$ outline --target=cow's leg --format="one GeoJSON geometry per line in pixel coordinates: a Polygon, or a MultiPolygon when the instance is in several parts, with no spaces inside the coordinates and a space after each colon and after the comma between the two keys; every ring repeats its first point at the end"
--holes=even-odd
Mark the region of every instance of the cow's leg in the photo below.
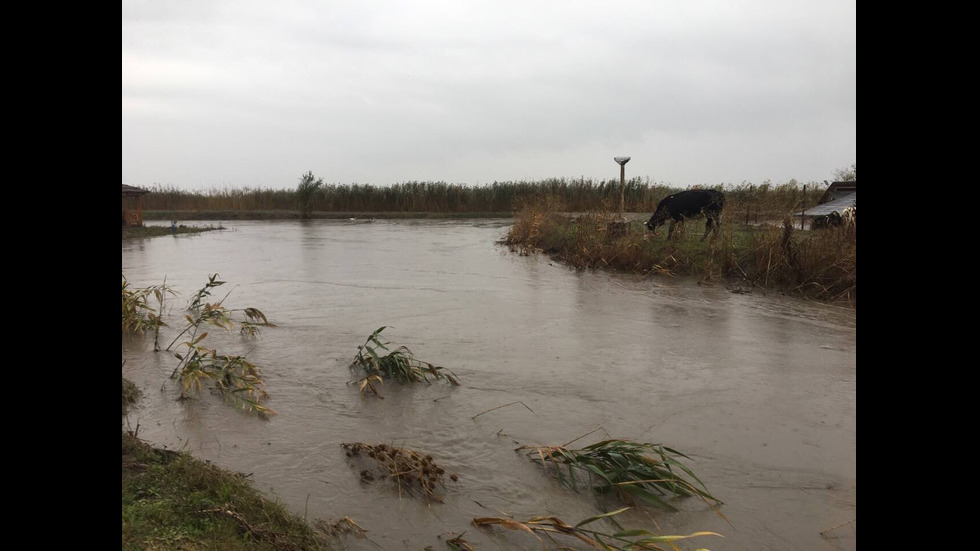
{"type": "Polygon", "coordinates": [[[716,215],[706,215],[706,227],[705,232],[701,240],[702,242],[706,238],[713,225],[714,231],[714,236],[712,237],[717,237],[720,226],[720,214],[716,215]]]}
{"type": "Polygon", "coordinates": [[[672,219],[670,222],[668,232],[667,240],[669,241],[674,230],[677,221],[672,219]]]}
{"type": "Polygon", "coordinates": [[[709,215],[706,218],[706,226],[704,234],[702,237],[701,241],[703,242],[712,228],[712,219],[709,215]]]}

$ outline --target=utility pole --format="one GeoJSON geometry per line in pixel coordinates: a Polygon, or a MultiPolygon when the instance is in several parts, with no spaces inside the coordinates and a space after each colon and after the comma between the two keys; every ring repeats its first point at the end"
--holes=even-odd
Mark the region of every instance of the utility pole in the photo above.
{"type": "Polygon", "coordinates": [[[804,230],[805,217],[806,191],[806,184],[804,184],[803,187],[802,212],[801,210],[801,230],[804,230]]]}
{"type": "Polygon", "coordinates": [[[621,167],[620,203],[620,219],[625,221],[625,198],[624,194],[625,182],[625,164],[632,158],[628,156],[623,157],[614,157],[614,159],[621,167]]]}

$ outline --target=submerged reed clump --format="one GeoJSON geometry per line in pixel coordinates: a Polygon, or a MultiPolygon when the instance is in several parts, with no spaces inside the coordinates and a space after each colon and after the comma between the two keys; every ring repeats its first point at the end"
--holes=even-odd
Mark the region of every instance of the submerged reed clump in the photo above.
{"type": "Polygon", "coordinates": [[[447,534],[454,537],[445,540],[445,542],[450,551],[476,551],[476,548],[466,540],[462,538],[465,533],[457,535],[453,533],[447,534]]]}
{"type": "Polygon", "coordinates": [[[678,457],[689,458],[678,451],[656,444],[635,442],[627,439],[609,439],[578,450],[570,450],[563,446],[520,446],[516,451],[529,450],[526,455],[534,461],[552,465],[554,474],[561,484],[575,489],[579,481],[586,482],[593,490],[601,492],[613,491],[626,501],[638,500],[671,510],[677,509],[665,500],[671,497],[698,496],[706,502],[723,503],[708,492],[703,482],[687,467],[679,461],[678,457]],[[694,481],[685,479],[685,474],[694,481]]]}
{"type": "Polygon", "coordinates": [[[450,384],[456,386],[460,384],[456,376],[448,369],[417,359],[407,347],[401,346],[390,352],[388,346],[389,342],[381,342],[379,334],[389,326],[382,326],[368,337],[364,345],[358,346],[358,353],[349,367],[353,370],[362,369],[366,373],[365,377],[354,382],[360,383],[361,392],[368,390],[381,397],[373,383],[381,383],[382,378],[395,380],[400,383],[412,383],[423,382],[430,385],[429,377],[446,380],[450,384]],[[378,350],[389,352],[381,356],[378,350]]]}
{"type": "MultiPolygon", "coordinates": [[[[209,332],[200,332],[207,324],[230,331],[235,327],[234,312],[243,311],[245,319],[239,322],[242,338],[256,337],[260,327],[275,327],[259,309],[250,307],[239,310],[228,309],[222,304],[228,295],[215,302],[208,302],[214,289],[224,284],[216,273],[210,275],[206,284],[193,295],[184,318],[186,325],[165,349],[169,351],[176,345],[178,350],[185,347],[187,351],[175,351],[174,355],[179,361],[170,376],[181,383],[180,399],[185,399],[192,388],[199,393],[205,382],[210,381],[227,400],[247,412],[256,412],[260,414],[274,414],[274,411],[260,404],[268,396],[258,367],[243,355],[219,354],[217,350],[202,344],[209,332]]],[[[122,279],[122,334],[140,335],[150,329],[154,330],[154,351],[160,351],[159,340],[160,327],[170,327],[163,320],[165,294],[177,294],[167,284],[142,288],[132,288],[123,274],[122,279]],[[159,306],[155,309],[148,304],[150,297],[155,297],[159,306]]]]}
{"type": "Polygon", "coordinates": [[[122,376],[121,398],[122,410],[122,415],[126,414],[128,410],[128,407],[136,403],[142,393],[137,386],[131,381],[122,376]]]}
{"type": "MultiPolygon", "coordinates": [[[[441,503],[442,499],[435,495],[436,486],[445,486],[443,479],[447,472],[435,463],[432,456],[425,453],[404,448],[399,448],[382,443],[377,445],[356,442],[342,444],[346,451],[346,455],[351,458],[368,458],[373,461],[374,469],[361,469],[360,478],[367,483],[379,477],[393,479],[398,484],[399,497],[403,489],[411,493],[420,491],[427,501],[435,501],[441,503]]],[[[458,475],[449,472],[448,477],[454,482],[458,480],[458,475]]]]}
{"type": "MultiPolygon", "coordinates": [[[[232,330],[236,324],[232,316],[236,310],[226,308],[223,304],[228,295],[214,303],[207,302],[212,290],[226,282],[216,279],[220,276],[216,273],[209,276],[208,282],[193,297],[188,309],[190,313],[184,316],[187,326],[178,334],[167,348],[168,351],[185,334],[189,335],[185,341],[178,344],[178,348],[186,347],[186,353],[173,352],[179,362],[171,376],[181,383],[181,398],[185,398],[192,388],[199,394],[205,381],[211,381],[216,389],[230,402],[244,411],[267,415],[276,413],[271,409],[259,403],[268,397],[259,367],[241,355],[219,354],[217,350],[203,345],[202,341],[208,336],[208,332],[198,333],[202,326],[210,325],[227,330],[232,330]]],[[[259,309],[252,307],[244,308],[245,320],[239,322],[242,337],[255,337],[260,326],[275,327],[259,309]]]]}
{"type": "MultiPolygon", "coordinates": [[[[217,279],[220,275],[216,273],[210,275],[207,283],[193,295],[192,300],[187,309],[198,316],[197,317],[185,316],[189,324],[184,332],[204,322],[231,330],[234,325],[232,315],[236,310],[225,308],[222,303],[230,295],[231,291],[220,300],[214,303],[207,302],[212,290],[226,283],[217,279]]],[[[274,323],[268,321],[263,312],[253,307],[248,307],[241,310],[245,314],[245,319],[239,322],[241,337],[252,338],[256,337],[263,326],[276,327],[274,323]]]]}
{"type": "Polygon", "coordinates": [[[605,550],[636,551],[634,550],[681,551],[674,542],[691,538],[710,535],[724,537],[714,532],[701,531],[686,535],[659,535],[649,531],[640,529],[630,530],[619,530],[609,533],[585,526],[602,518],[610,518],[627,510],[629,507],[588,518],[572,526],[553,516],[537,516],[525,521],[518,521],[511,518],[493,517],[474,518],[472,522],[477,528],[498,525],[510,530],[527,532],[535,536],[541,544],[545,546],[544,536],[559,549],[569,549],[568,544],[557,540],[555,536],[575,538],[593,548],[605,550]]]}
{"type": "Polygon", "coordinates": [[[141,288],[133,288],[129,283],[124,275],[122,275],[122,334],[140,335],[150,329],[158,331],[160,326],[168,326],[161,318],[165,294],[175,294],[175,292],[165,284],[141,288]],[[151,296],[155,297],[160,306],[159,310],[150,306],[149,301],[151,296]]]}
{"type": "Polygon", "coordinates": [[[260,311],[253,307],[248,307],[243,310],[246,319],[240,322],[240,336],[247,338],[255,338],[258,334],[259,328],[263,326],[276,327],[274,323],[268,321],[265,315],[260,311]]]}
{"type": "Polygon", "coordinates": [[[181,344],[189,349],[184,355],[175,352],[175,356],[181,361],[175,370],[175,376],[181,383],[181,395],[183,399],[192,388],[199,394],[204,381],[211,381],[219,392],[232,403],[246,413],[255,412],[264,415],[276,414],[273,410],[259,403],[269,397],[258,367],[243,356],[219,354],[215,349],[207,348],[199,343],[208,335],[204,333],[198,337],[181,344]]]}
{"type": "Polygon", "coordinates": [[[314,520],[314,527],[322,533],[338,540],[349,533],[360,539],[366,538],[366,531],[353,520],[350,517],[346,516],[332,523],[321,519],[314,520]]]}

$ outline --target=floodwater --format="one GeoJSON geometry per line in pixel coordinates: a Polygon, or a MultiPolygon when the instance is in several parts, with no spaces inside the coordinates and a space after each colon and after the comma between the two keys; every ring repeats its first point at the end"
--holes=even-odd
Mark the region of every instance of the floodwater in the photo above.
{"type": "Polygon", "coordinates": [[[541,255],[520,256],[495,243],[506,234],[510,221],[229,221],[224,231],[122,242],[122,271],[133,286],[167,284],[182,293],[169,301],[160,341],[165,347],[176,335],[190,297],[216,271],[226,283],[212,294],[230,308],[257,307],[274,323],[253,340],[212,329],[206,343],[228,354],[245,354],[262,369],[275,415],[266,420],[240,413],[206,391],[193,400],[177,401],[178,386],[168,378],[178,361],[169,353],[152,351],[152,339],[123,343],[124,372],[144,393],[124,422],[144,439],[249,475],[257,487],[309,520],[351,518],[367,531],[368,539],[344,539],[348,549],[443,550],[448,533],[460,534],[478,549],[540,549],[531,534],[473,527],[472,518],[511,515],[519,520],[550,514],[572,524],[623,505],[561,487],[545,470],[514,449],[521,445],[560,445],[593,431],[568,447],[577,449],[611,436],[664,444],[690,456],[686,463],[723,503],[720,516],[696,498],[678,500],[679,512],[634,508],[618,516],[621,525],[681,535],[703,530],[722,533],[681,542],[683,547],[719,550],[856,549],[856,311],[767,293],[733,294],[722,285],[704,287],[689,279],[573,271],[541,255]],[[460,480],[441,491],[442,504],[400,494],[390,481],[362,482],[340,443],[389,443],[426,452],[460,480]],[[463,386],[383,384],[383,400],[360,394],[347,367],[368,335],[383,325],[386,340],[409,347],[418,358],[453,370],[463,386]]]}

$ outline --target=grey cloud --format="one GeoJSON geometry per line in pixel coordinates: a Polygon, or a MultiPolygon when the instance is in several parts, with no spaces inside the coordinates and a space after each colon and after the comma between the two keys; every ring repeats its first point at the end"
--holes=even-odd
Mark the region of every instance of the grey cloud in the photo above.
{"type": "Polygon", "coordinates": [[[123,2],[123,180],[132,185],[167,183],[192,189],[213,185],[291,187],[299,174],[309,169],[331,181],[387,183],[424,178],[471,183],[532,177],[609,177],[612,154],[629,154],[648,161],[630,164],[652,178],[670,177],[675,185],[770,180],[824,180],[836,169],[856,161],[856,35],[854,2],[710,2],[514,3],[404,2],[382,3],[310,2],[123,2]]]}

